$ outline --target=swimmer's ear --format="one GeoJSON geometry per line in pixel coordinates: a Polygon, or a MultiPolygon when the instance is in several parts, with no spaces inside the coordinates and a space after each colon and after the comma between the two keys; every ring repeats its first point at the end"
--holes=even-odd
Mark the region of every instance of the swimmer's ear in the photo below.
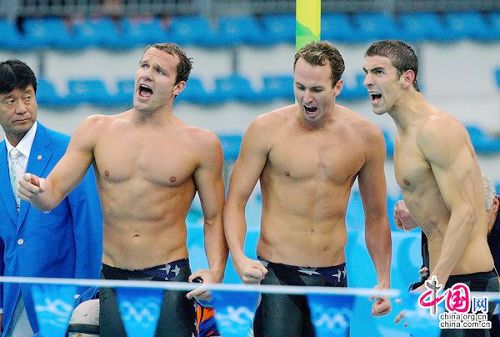
{"type": "Polygon", "coordinates": [[[414,85],[412,84],[416,81],[416,77],[415,74],[413,70],[407,70],[401,75],[400,80],[401,81],[404,88],[406,88],[412,86],[414,85]]]}
{"type": "Polygon", "coordinates": [[[180,81],[174,85],[173,92],[171,93],[176,96],[180,94],[184,89],[186,85],[186,82],[184,81],[180,81]]]}
{"type": "Polygon", "coordinates": [[[343,79],[339,79],[335,85],[334,88],[334,94],[336,98],[342,92],[343,84],[344,86],[344,81],[343,79]]]}

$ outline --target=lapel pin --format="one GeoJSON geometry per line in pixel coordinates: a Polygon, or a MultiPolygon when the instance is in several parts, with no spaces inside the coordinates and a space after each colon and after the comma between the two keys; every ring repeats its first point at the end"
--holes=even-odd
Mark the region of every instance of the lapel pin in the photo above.
{"type": "Polygon", "coordinates": [[[37,157],[37,160],[40,161],[43,159],[42,155],[39,154],[37,157]]]}

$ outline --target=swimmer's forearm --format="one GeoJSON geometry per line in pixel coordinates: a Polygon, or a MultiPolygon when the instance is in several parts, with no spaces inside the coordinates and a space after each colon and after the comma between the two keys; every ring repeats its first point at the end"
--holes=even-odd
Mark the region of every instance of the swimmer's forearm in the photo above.
{"type": "Polygon", "coordinates": [[[470,237],[471,232],[475,223],[476,214],[472,208],[464,206],[458,211],[452,212],[442,244],[441,252],[434,268],[431,273],[436,276],[439,282],[444,285],[453,271],[456,265],[462,257],[470,237]]]}
{"type": "Polygon", "coordinates": [[[382,225],[371,226],[367,223],[366,236],[366,244],[376,270],[378,286],[385,288],[390,288],[390,271],[392,251],[391,234],[388,225],[383,225],[384,221],[381,221],[382,225]]]}
{"type": "Polygon", "coordinates": [[[244,252],[244,244],[247,231],[247,225],[245,219],[244,210],[244,206],[236,208],[228,202],[224,211],[224,229],[226,240],[234,262],[241,259],[245,257],[244,252]]]}

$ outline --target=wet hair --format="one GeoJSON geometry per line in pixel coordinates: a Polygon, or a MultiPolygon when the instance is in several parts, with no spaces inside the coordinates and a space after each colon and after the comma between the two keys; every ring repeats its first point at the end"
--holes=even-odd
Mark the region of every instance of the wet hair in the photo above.
{"type": "Polygon", "coordinates": [[[146,52],[150,48],[155,48],[163,51],[171,55],[179,57],[179,62],[177,66],[176,73],[176,84],[182,81],[187,82],[190,72],[192,68],[192,58],[189,58],[181,47],[176,44],[172,43],[158,43],[147,46],[145,50],[146,52]]]}
{"type": "Polygon", "coordinates": [[[299,58],[303,58],[307,62],[312,65],[324,66],[328,63],[330,64],[331,70],[332,87],[335,86],[341,77],[345,69],[344,61],[338,49],[330,43],[325,41],[318,42],[313,42],[309,43],[303,47],[295,54],[294,69],[295,71],[296,64],[299,58]]]}
{"type": "Polygon", "coordinates": [[[370,45],[365,54],[365,56],[380,56],[389,58],[396,69],[399,77],[406,71],[409,70],[413,71],[415,75],[415,79],[412,86],[418,91],[420,91],[419,85],[417,81],[418,69],[418,59],[414,50],[412,47],[399,40],[382,40],[374,43],[370,45]]]}
{"type": "Polygon", "coordinates": [[[35,94],[37,90],[37,82],[36,77],[32,69],[25,63],[17,59],[10,59],[0,63],[0,94],[6,94],[16,89],[24,90],[31,84],[33,87],[35,94]]]}
{"type": "Polygon", "coordinates": [[[483,175],[482,177],[483,179],[483,185],[485,196],[485,202],[486,210],[489,212],[492,208],[494,200],[496,193],[494,185],[492,181],[487,177],[483,175]]]}

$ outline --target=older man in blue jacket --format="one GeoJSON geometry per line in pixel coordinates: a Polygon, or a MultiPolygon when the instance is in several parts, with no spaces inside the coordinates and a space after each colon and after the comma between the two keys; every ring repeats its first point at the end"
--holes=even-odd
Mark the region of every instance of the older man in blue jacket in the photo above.
{"type": "MultiPolygon", "coordinates": [[[[15,194],[18,180],[26,170],[45,177],[49,173],[63,155],[69,142],[68,137],[47,128],[37,121],[37,106],[36,97],[37,83],[35,75],[29,66],[18,60],[10,60],[0,63],[0,123],[5,133],[5,140],[0,143],[0,275],[11,276],[78,278],[99,278],[102,254],[102,215],[93,172],[88,172],[80,184],[60,205],[49,212],[42,212],[23,201],[15,194]]],[[[39,332],[29,285],[21,285],[13,283],[0,284],[1,337],[27,337],[39,332]]]]}

